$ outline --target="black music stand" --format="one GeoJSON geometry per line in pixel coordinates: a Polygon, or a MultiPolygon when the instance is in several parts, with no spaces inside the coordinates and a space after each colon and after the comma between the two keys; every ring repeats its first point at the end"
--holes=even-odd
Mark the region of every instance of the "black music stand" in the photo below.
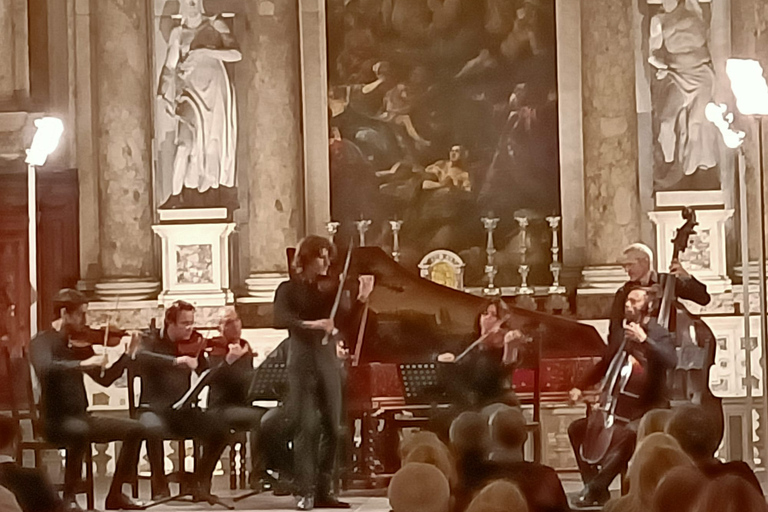
{"type": "MultiPolygon", "coordinates": [[[[248,395],[250,402],[257,400],[273,400],[282,401],[288,389],[288,376],[286,363],[265,361],[255,369],[251,382],[248,395]]],[[[242,500],[261,493],[262,489],[254,490],[232,499],[233,502],[238,502],[242,500]]]]}
{"type": "Polygon", "coordinates": [[[438,402],[445,397],[446,393],[442,385],[442,380],[438,373],[438,367],[437,363],[413,363],[409,364],[399,364],[399,371],[404,388],[405,396],[405,400],[406,404],[432,402],[438,402]]]}
{"type": "Polygon", "coordinates": [[[273,400],[282,401],[287,390],[288,386],[287,364],[283,362],[275,362],[265,361],[255,369],[249,390],[249,400],[273,400]]]}

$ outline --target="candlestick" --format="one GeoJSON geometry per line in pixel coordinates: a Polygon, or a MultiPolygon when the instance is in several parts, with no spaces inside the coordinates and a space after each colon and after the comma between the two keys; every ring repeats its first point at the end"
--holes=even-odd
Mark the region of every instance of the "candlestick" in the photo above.
{"type": "Polygon", "coordinates": [[[528,218],[523,216],[515,217],[520,227],[520,246],[519,250],[521,255],[520,264],[518,267],[518,272],[521,277],[521,284],[517,292],[522,295],[529,295],[534,293],[533,289],[529,287],[527,281],[530,270],[530,266],[526,263],[527,259],[528,245],[528,241],[527,228],[529,224],[528,218]]]}
{"type": "Polygon", "coordinates": [[[500,219],[493,217],[489,213],[489,217],[482,217],[481,220],[486,231],[487,235],[487,242],[486,247],[487,261],[484,269],[488,282],[488,286],[482,291],[486,295],[500,295],[501,290],[495,287],[494,283],[495,277],[498,271],[494,263],[494,256],[496,252],[493,236],[493,232],[497,227],[500,219]]]}
{"type": "Polygon", "coordinates": [[[392,231],[393,237],[392,256],[395,261],[398,262],[400,261],[400,252],[399,233],[401,229],[403,222],[402,220],[390,220],[389,223],[392,231]]]}
{"type": "Polygon", "coordinates": [[[335,236],[337,233],[340,226],[340,223],[335,221],[331,221],[326,223],[326,227],[331,243],[335,243],[335,236]]]}
{"type": "Polygon", "coordinates": [[[366,247],[365,233],[369,230],[372,220],[362,219],[361,220],[355,221],[355,223],[359,236],[359,247],[366,247]]]}
{"type": "Polygon", "coordinates": [[[559,250],[558,229],[561,218],[558,216],[551,216],[546,218],[552,232],[552,243],[551,247],[552,259],[549,269],[553,276],[553,282],[549,289],[549,293],[554,294],[560,294],[565,292],[565,288],[560,285],[559,279],[562,268],[562,264],[559,260],[559,250]]]}

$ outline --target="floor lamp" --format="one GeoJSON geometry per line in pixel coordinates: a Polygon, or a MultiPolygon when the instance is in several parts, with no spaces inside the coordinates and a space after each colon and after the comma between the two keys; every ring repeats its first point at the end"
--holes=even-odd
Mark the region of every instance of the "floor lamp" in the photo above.
{"type": "Polygon", "coordinates": [[[62,120],[52,117],[44,117],[34,121],[36,131],[30,147],[26,152],[26,157],[28,185],[28,248],[29,266],[30,300],[29,321],[30,337],[36,335],[38,320],[37,243],[37,202],[36,167],[44,165],[49,155],[54,152],[58,145],[64,129],[62,120]]]}
{"type": "MultiPolygon", "coordinates": [[[[739,112],[743,115],[754,119],[757,124],[758,148],[759,206],[758,210],[760,231],[759,258],[758,270],[759,282],[760,338],[763,357],[762,372],[763,396],[762,410],[763,418],[762,438],[764,446],[762,465],[768,468],[768,434],[768,388],[766,384],[768,373],[766,362],[768,355],[768,305],[766,293],[766,234],[765,175],[763,149],[763,117],[768,115],[768,85],[763,74],[763,69],[758,61],[747,59],[727,59],[726,70],[739,112]]],[[[747,377],[748,386],[751,390],[751,372],[747,377]]],[[[749,273],[745,268],[744,278],[748,279],[749,273]]],[[[745,301],[749,301],[749,296],[745,295],[745,301]]],[[[745,345],[749,346],[748,338],[745,345]]]]}

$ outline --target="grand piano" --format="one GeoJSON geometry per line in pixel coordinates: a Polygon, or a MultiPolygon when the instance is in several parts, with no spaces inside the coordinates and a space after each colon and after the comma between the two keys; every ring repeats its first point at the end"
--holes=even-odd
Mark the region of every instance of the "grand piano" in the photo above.
{"type": "MultiPolygon", "coordinates": [[[[397,428],[418,424],[441,406],[439,394],[421,395],[403,378],[422,367],[427,374],[434,365],[437,353],[462,350],[474,330],[478,315],[485,307],[486,299],[439,285],[409,272],[378,247],[354,248],[347,283],[355,283],[358,275],[375,275],[375,287],[369,301],[368,312],[352,321],[344,334],[352,354],[347,381],[347,408],[351,417],[361,421],[362,444],[356,451],[355,475],[370,481],[380,473],[388,474],[397,469],[392,453],[397,441],[397,428]]],[[[515,391],[522,402],[532,405],[534,427],[539,425],[541,401],[567,401],[567,391],[604,351],[605,343],[594,328],[565,318],[510,306],[512,327],[523,332],[530,341],[523,352],[521,367],[513,374],[515,391]]],[[[541,450],[540,429],[534,429],[534,453],[538,460],[541,450]]]]}

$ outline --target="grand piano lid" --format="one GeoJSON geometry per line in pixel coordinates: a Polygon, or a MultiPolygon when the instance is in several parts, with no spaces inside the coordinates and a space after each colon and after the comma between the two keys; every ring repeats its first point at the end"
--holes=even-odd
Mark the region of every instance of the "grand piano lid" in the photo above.
{"type": "MultiPolygon", "coordinates": [[[[350,275],[371,274],[375,276],[375,287],[369,301],[370,309],[379,320],[420,317],[427,318],[440,331],[435,335],[443,337],[470,336],[475,330],[475,324],[488,299],[443,286],[418,276],[408,271],[378,247],[354,248],[351,266],[350,275]]],[[[594,327],[561,317],[519,308],[510,305],[511,317],[509,324],[541,344],[541,358],[563,358],[601,356],[605,349],[605,343],[594,327]]],[[[381,343],[386,336],[379,324],[379,332],[372,343],[381,343]]]]}

